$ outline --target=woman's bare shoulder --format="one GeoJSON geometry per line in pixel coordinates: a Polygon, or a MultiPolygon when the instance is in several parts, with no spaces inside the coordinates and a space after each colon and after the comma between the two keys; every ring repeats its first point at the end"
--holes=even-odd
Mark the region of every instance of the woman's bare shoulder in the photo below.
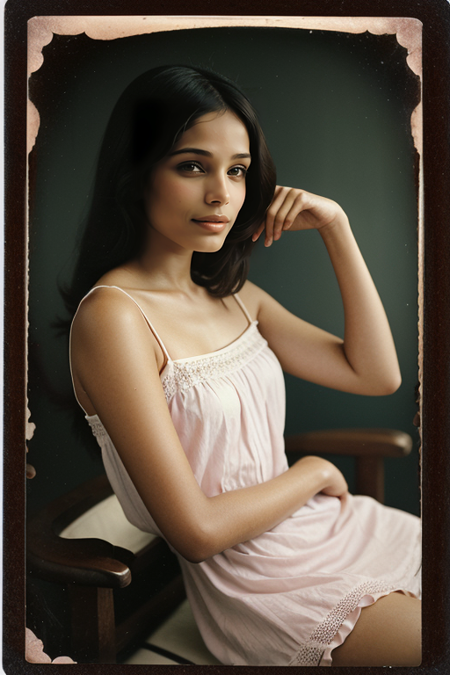
{"type": "Polygon", "coordinates": [[[119,288],[95,286],[80,304],[72,328],[72,346],[75,350],[79,347],[88,349],[95,344],[97,348],[114,348],[116,344],[116,349],[135,348],[141,345],[153,348],[159,365],[163,364],[164,356],[158,343],[147,323],[143,314],[133,299],[119,288]]]}
{"type": "Polygon", "coordinates": [[[79,330],[94,329],[96,326],[105,328],[105,324],[119,325],[124,321],[135,321],[140,315],[139,309],[129,296],[118,287],[110,286],[95,286],[83,299],[80,303],[74,321],[74,326],[79,330]]]}
{"type": "Polygon", "coordinates": [[[265,303],[272,300],[271,296],[265,291],[251,281],[247,280],[238,294],[242,300],[250,314],[254,319],[258,319],[261,310],[265,303]]]}

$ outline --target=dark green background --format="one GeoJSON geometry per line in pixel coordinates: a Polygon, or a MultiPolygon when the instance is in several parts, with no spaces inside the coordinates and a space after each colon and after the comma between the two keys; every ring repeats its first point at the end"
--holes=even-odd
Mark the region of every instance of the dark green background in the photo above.
{"type": "MultiPolygon", "coordinates": [[[[287,432],[342,427],[391,427],[406,431],[414,437],[415,450],[407,460],[387,460],[386,504],[419,513],[417,436],[412,422],[416,409],[414,390],[417,380],[417,214],[413,148],[409,123],[419,87],[406,65],[406,50],[398,45],[394,36],[353,35],[309,30],[218,28],[185,30],[101,42],[82,36],[56,36],[44,50],[44,65],[30,80],[30,95],[40,113],[41,125],[31,159],[29,352],[30,356],[29,392],[31,419],[37,426],[28,457],[37,469],[37,477],[28,484],[28,506],[32,511],[102,470],[101,464],[72,433],[71,415],[64,409],[71,395],[65,340],[57,337],[52,324],[64,308],[56,285],[69,279],[79,221],[85,212],[98,148],[107,119],[118,96],[132,79],[153,66],[172,63],[209,67],[233,78],[247,93],[257,109],[277,166],[279,183],[303,188],[339,201],[346,212],[386,308],[398,350],[404,384],[392,397],[364,397],[341,393],[287,377],[287,432]]],[[[332,269],[319,235],[315,232],[289,233],[268,251],[258,245],[253,258],[250,277],[302,318],[341,336],[343,332],[342,304],[332,269]]],[[[352,460],[339,462],[352,484],[352,460]]]]}

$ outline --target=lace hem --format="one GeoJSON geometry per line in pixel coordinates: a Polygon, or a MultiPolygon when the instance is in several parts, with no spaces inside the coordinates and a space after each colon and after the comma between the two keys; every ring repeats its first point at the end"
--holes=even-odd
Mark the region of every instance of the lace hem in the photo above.
{"type": "Polygon", "coordinates": [[[375,580],[363,583],[358,586],[350,593],[346,596],[334,607],[321,624],[318,625],[306,643],[302,645],[289,665],[292,666],[318,666],[326,649],[331,643],[347,616],[356,609],[361,598],[365,595],[373,593],[389,593],[398,589],[398,585],[388,584],[375,580]]]}

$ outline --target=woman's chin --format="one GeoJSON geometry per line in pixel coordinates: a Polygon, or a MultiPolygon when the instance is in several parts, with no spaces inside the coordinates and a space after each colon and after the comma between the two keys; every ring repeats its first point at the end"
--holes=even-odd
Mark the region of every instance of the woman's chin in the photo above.
{"type": "Polygon", "coordinates": [[[223,247],[226,237],[219,238],[212,238],[208,241],[202,242],[195,248],[195,251],[201,253],[213,253],[219,251],[223,247]]]}

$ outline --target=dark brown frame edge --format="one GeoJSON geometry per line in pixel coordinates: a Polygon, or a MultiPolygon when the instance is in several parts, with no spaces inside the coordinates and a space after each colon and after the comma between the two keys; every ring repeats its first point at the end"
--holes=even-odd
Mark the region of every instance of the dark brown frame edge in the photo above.
{"type": "MultiPolygon", "coordinates": [[[[424,139],[425,229],[423,407],[423,509],[424,536],[423,664],[415,668],[400,668],[400,672],[444,674],[450,665],[450,600],[448,567],[449,561],[450,477],[450,192],[448,188],[450,173],[450,6],[446,0],[328,0],[284,0],[275,5],[267,0],[230,0],[226,5],[204,0],[79,0],[8,0],[5,9],[5,242],[5,324],[4,535],[3,668],[8,675],[46,672],[49,666],[26,663],[24,659],[25,592],[24,543],[25,456],[24,452],[25,388],[25,253],[27,244],[25,226],[27,51],[27,20],[36,15],[175,15],[368,16],[417,18],[423,23],[424,139]]],[[[69,667],[73,673],[122,673],[124,666],[82,664],[69,667]]],[[[211,673],[221,670],[230,675],[256,669],[240,667],[190,667],[190,672],[211,673]]],[[[138,668],[140,673],[156,670],[179,675],[183,666],[169,667],[127,666],[126,670],[138,668]]],[[[52,672],[66,672],[67,666],[53,665],[52,672]]],[[[257,668],[271,675],[281,667],[257,668]]],[[[341,673],[355,673],[353,668],[340,668],[341,673]]],[[[385,673],[383,668],[371,668],[370,673],[385,673]]],[[[357,672],[370,672],[365,667],[357,672]]]]}

